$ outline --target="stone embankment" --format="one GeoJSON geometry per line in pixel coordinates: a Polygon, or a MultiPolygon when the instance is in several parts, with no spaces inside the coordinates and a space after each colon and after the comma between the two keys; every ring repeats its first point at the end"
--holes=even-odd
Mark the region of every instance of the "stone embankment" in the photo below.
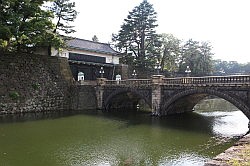
{"type": "Polygon", "coordinates": [[[73,84],[72,75],[68,64],[67,59],[55,57],[51,57],[38,55],[28,54],[4,54],[0,53],[0,114],[18,113],[29,112],[53,111],[69,109],[70,107],[71,99],[70,92],[73,84]]]}
{"type": "Polygon", "coordinates": [[[206,163],[205,166],[250,166],[250,134],[248,134],[241,139],[233,146],[228,149],[224,152],[218,155],[214,158],[206,163]]]}

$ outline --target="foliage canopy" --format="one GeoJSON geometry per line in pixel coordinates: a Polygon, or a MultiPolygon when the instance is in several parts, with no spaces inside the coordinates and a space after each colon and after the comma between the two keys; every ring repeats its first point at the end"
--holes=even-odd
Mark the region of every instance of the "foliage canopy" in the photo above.
{"type": "Polygon", "coordinates": [[[128,63],[132,65],[142,67],[140,68],[150,67],[153,63],[149,61],[154,56],[152,50],[159,44],[158,40],[158,36],[156,33],[155,29],[158,25],[156,23],[157,19],[156,18],[156,14],[157,14],[154,10],[153,5],[148,2],[147,0],[143,0],[143,1],[140,5],[135,7],[129,14],[121,27],[121,29],[117,35],[113,34],[113,39],[116,43],[116,47],[126,55],[123,58],[123,62],[128,63]]]}
{"type": "MultiPolygon", "coordinates": [[[[66,26],[59,21],[59,25],[55,25],[52,20],[57,17],[57,13],[54,11],[44,10],[43,4],[52,0],[0,0],[0,51],[13,51],[32,52],[36,48],[40,46],[53,46],[57,48],[62,46],[63,42],[55,30],[57,27],[64,28],[66,31],[72,27],[66,26]]],[[[62,16],[63,21],[66,17],[65,15],[62,16]]],[[[59,1],[56,0],[51,2],[55,3],[59,1]]],[[[64,9],[68,8],[70,7],[66,5],[64,9]]],[[[71,10],[67,11],[71,13],[71,10]]],[[[72,18],[69,19],[72,20],[72,18]]]]}
{"type": "Polygon", "coordinates": [[[57,31],[57,30],[61,31],[67,34],[69,34],[74,32],[76,31],[72,28],[75,26],[69,25],[69,23],[74,21],[78,13],[77,12],[74,8],[75,8],[75,2],[70,2],[70,0],[54,0],[51,7],[49,7],[49,10],[53,12],[56,19],[56,22],[55,27],[53,31],[55,34],[57,31]]]}
{"type": "Polygon", "coordinates": [[[180,73],[185,74],[184,72],[187,66],[191,66],[190,67],[192,71],[192,75],[207,75],[211,73],[212,67],[212,63],[211,56],[213,55],[211,51],[212,49],[211,45],[206,42],[201,42],[195,41],[191,39],[185,42],[182,41],[170,34],[162,34],[160,35],[156,33],[157,21],[157,14],[154,9],[152,4],[151,4],[146,0],[144,0],[130,12],[122,25],[120,30],[117,34],[113,34],[113,41],[117,49],[123,53],[122,62],[129,65],[138,70],[145,71],[145,69],[152,70],[155,66],[157,61],[160,61],[161,71],[170,75],[174,75],[174,73],[180,73]]]}

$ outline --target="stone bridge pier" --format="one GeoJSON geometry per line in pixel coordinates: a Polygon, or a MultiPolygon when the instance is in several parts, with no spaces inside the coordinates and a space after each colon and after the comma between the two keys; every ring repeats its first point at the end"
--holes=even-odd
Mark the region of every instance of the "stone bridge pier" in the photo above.
{"type": "Polygon", "coordinates": [[[162,87],[161,85],[163,84],[163,80],[164,76],[160,75],[153,75],[152,78],[152,101],[151,99],[152,108],[151,106],[152,111],[152,115],[158,115],[159,117],[161,109],[162,92],[162,87]]]}
{"type": "Polygon", "coordinates": [[[96,93],[97,105],[97,109],[104,109],[104,105],[103,103],[104,101],[103,96],[105,88],[104,89],[106,79],[104,78],[98,78],[97,81],[97,86],[95,88],[96,93]]]}

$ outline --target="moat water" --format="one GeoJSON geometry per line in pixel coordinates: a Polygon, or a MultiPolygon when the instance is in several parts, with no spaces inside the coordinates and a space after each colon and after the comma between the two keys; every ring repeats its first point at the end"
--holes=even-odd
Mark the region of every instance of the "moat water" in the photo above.
{"type": "Polygon", "coordinates": [[[94,113],[66,113],[34,114],[27,114],[20,116],[0,116],[0,165],[7,166],[107,166],[111,165],[160,166],[201,166],[208,160],[225,150],[238,140],[239,136],[244,135],[248,130],[248,120],[242,112],[229,106],[219,100],[212,100],[212,102],[206,102],[197,106],[195,112],[165,117],[152,117],[145,113],[102,113],[98,112],[94,113]]]}

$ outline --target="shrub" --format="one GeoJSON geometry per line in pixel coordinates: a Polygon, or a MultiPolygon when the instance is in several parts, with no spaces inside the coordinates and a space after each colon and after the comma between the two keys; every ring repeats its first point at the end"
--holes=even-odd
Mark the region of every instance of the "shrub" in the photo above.
{"type": "Polygon", "coordinates": [[[18,92],[14,91],[13,91],[9,93],[9,97],[14,100],[17,100],[20,96],[18,92]]]}
{"type": "Polygon", "coordinates": [[[40,86],[40,84],[38,83],[33,84],[32,86],[34,90],[38,90],[40,86]]]}

